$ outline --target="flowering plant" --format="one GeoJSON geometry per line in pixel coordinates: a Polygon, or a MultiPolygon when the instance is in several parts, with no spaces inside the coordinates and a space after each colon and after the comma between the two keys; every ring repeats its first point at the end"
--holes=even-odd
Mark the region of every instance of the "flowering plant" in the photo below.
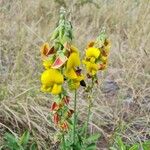
{"type": "MultiPolygon", "coordinates": [[[[52,35],[50,42],[52,44],[44,43],[41,47],[41,54],[43,65],[45,69],[41,76],[41,84],[42,82],[41,91],[43,92],[52,94],[54,96],[54,100],[52,103],[51,110],[53,121],[58,130],[59,134],[59,138],[61,142],[60,145],[60,149],[67,150],[73,149],[74,150],[79,150],[84,149],[88,150],[92,149],[96,149],[96,141],[99,137],[99,135],[87,135],[88,125],[89,120],[91,111],[92,101],[89,101],[89,106],[88,117],[87,121],[83,127],[79,129],[77,117],[77,90],[81,85],[86,86],[84,79],[85,79],[80,68],[80,63],[81,65],[79,50],[73,45],[72,41],[73,37],[71,21],[70,23],[66,18],[66,12],[62,7],[60,10],[60,19],[57,26],[52,35]],[[74,106],[72,109],[69,104],[71,99],[68,94],[68,89],[74,92],[74,106]],[[65,87],[68,86],[68,88],[65,87]]],[[[90,89],[91,93],[95,81],[97,81],[97,71],[106,69],[107,63],[107,59],[110,46],[108,41],[103,30],[98,38],[94,42],[90,42],[87,47],[85,53],[85,57],[83,61],[82,61],[86,68],[87,72],[87,77],[92,79],[92,86],[87,86],[87,90],[90,89]]]]}

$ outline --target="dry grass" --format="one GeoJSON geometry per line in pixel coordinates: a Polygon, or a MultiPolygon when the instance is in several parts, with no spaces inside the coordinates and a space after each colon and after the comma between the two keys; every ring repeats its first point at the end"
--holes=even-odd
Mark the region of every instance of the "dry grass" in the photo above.
{"type": "MultiPolygon", "coordinates": [[[[75,37],[75,43],[80,48],[82,53],[87,41],[95,38],[102,26],[106,27],[112,43],[112,48],[110,58],[110,65],[107,71],[100,75],[100,81],[101,83],[95,91],[95,104],[93,110],[93,115],[90,127],[90,132],[97,130],[103,134],[103,139],[100,147],[106,146],[108,150],[108,144],[116,132],[122,136],[126,142],[132,143],[150,138],[150,48],[150,0],[128,0],[124,1],[118,0],[95,0],[95,3],[85,3],[81,4],[78,0],[68,1],[58,0],[54,1],[44,0],[0,0],[0,132],[0,142],[1,144],[3,134],[8,130],[12,132],[22,133],[25,128],[29,128],[32,132],[37,141],[39,149],[54,149],[52,145],[49,141],[54,141],[52,136],[54,132],[53,126],[49,121],[49,109],[51,102],[51,97],[40,92],[40,83],[39,79],[42,68],[39,51],[39,46],[49,38],[51,32],[54,28],[58,18],[59,9],[61,5],[65,5],[71,13],[70,18],[73,24],[75,37]]],[[[81,93],[79,97],[81,114],[85,115],[86,103],[81,93]]]]}

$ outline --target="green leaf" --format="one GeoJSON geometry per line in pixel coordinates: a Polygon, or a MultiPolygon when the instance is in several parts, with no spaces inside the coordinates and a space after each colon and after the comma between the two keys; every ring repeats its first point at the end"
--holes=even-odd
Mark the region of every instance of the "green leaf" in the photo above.
{"type": "Polygon", "coordinates": [[[86,139],[85,140],[84,142],[89,143],[96,141],[97,141],[100,136],[100,134],[94,134],[90,136],[86,139]]]}
{"type": "Polygon", "coordinates": [[[121,138],[119,136],[117,139],[117,143],[120,149],[121,150],[126,150],[126,147],[123,142],[121,138]]]}
{"type": "Polygon", "coordinates": [[[37,145],[38,144],[34,143],[30,146],[30,150],[37,150],[37,145]]]}
{"type": "Polygon", "coordinates": [[[72,144],[71,146],[73,150],[81,150],[81,148],[80,144],[76,143],[77,144],[72,144]]]}
{"type": "Polygon", "coordinates": [[[139,150],[139,144],[137,144],[133,145],[130,149],[129,147],[129,150],[139,150]]]}
{"type": "Polygon", "coordinates": [[[57,27],[52,34],[51,39],[52,40],[56,39],[59,35],[59,27],[57,27]]]}
{"type": "Polygon", "coordinates": [[[18,140],[13,134],[7,133],[6,133],[4,137],[5,141],[5,146],[9,148],[11,150],[21,150],[22,148],[18,141],[18,140]]]}
{"type": "Polygon", "coordinates": [[[79,128],[79,131],[80,135],[84,135],[86,128],[87,122],[85,122],[82,127],[79,128]]]}
{"type": "Polygon", "coordinates": [[[78,139],[78,141],[81,146],[83,142],[83,141],[81,136],[78,134],[77,133],[78,139]]]}
{"type": "Polygon", "coordinates": [[[19,141],[20,144],[24,147],[28,144],[30,136],[30,135],[29,131],[25,131],[21,137],[19,141]]]}
{"type": "Polygon", "coordinates": [[[17,143],[18,142],[16,137],[12,134],[8,133],[6,133],[4,137],[4,139],[8,142],[17,143]]]}
{"type": "Polygon", "coordinates": [[[150,140],[146,141],[142,144],[143,149],[146,150],[150,150],[150,140]]]}
{"type": "Polygon", "coordinates": [[[96,150],[96,144],[94,143],[89,144],[86,148],[86,150],[96,150]]]}

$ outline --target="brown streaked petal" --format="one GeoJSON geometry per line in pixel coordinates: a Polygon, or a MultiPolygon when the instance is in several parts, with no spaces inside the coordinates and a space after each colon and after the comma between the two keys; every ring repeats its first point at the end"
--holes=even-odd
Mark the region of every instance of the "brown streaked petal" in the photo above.
{"type": "Polygon", "coordinates": [[[64,55],[65,56],[58,56],[52,65],[52,66],[53,69],[57,69],[60,68],[64,63],[65,65],[65,61],[66,62],[68,58],[64,55]]]}
{"type": "Polygon", "coordinates": [[[59,120],[59,116],[56,112],[53,117],[53,120],[55,124],[58,124],[59,120]]]}
{"type": "Polygon", "coordinates": [[[65,96],[63,99],[66,105],[68,105],[70,101],[70,97],[69,96],[65,96]]]}
{"type": "Polygon", "coordinates": [[[51,111],[58,110],[59,108],[58,104],[55,102],[52,104],[51,111]]]}
{"type": "Polygon", "coordinates": [[[94,41],[90,41],[87,46],[87,48],[92,47],[94,46],[95,42],[94,41]]]}
{"type": "Polygon", "coordinates": [[[46,56],[48,56],[54,53],[55,51],[54,46],[52,47],[47,51],[46,56]]]}

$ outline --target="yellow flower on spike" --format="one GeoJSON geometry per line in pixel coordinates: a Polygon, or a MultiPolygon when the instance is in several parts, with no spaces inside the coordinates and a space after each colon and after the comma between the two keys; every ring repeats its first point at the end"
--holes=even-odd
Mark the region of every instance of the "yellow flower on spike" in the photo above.
{"type": "Polygon", "coordinates": [[[71,54],[68,59],[66,66],[66,73],[65,74],[67,78],[72,79],[76,79],[77,77],[75,70],[75,67],[78,67],[80,65],[80,61],[79,54],[74,52],[72,53],[71,54]]]}
{"type": "Polygon", "coordinates": [[[71,45],[70,49],[71,53],[76,52],[74,53],[79,53],[79,51],[75,46],[71,45]]]}
{"type": "Polygon", "coordinates": [[[55,95],[60,94],[62,90],[62,85],[64,81],[63,75],[60,73],[61,72],[55,69],[49,69],[45,71],[44,71],[41,76],[41,80],[42,84],[41,90],[44,92],[49,92],[55,95]]]}
{"type": "Polygon", "coordinates": [[[87,49],[86,52],[86,57],[88,58],[95,57],[93,58],[98,58],[100,55],[100,50],[99,49],[94,47],[91,47],[87,49]]]}
{"type": "Polygon", "coordinates": [[[105,63],[103,64],[107,63],[108,59],[108,57],[106,56],[102,56],[101,59],[102,63],[105,63]]]}
{"type": "Polygon", "coordinates": [[[91,75],[92,75],[92,76],[96,74],[99,68],[98,64],[94,63],[92,63],[89,61],[87,61],[83,60],[83,64],[85,64],[87,72],[91,75]]]}
{"type": "Polygon", "coordinates": [[[98,68],[98,64],[96,64],[96,60],[99,58],[100,54],[101,54],[100,49],[93,47],[88,47],[90,48],[86,49],[86,56],[84,61],[83,59],[83,64],[85,64],[86,68],[86,69],[88,73],[89,74],[93,76],[97,73],[99,66],[98,68]]]}
{"type": "Polygon", "coordinates": [[[79,54],[74,52],[72,53],[71,54],[68,59],[67,64],[67,70],[69,70],[80,65],[80,61],[79,54]]]}
{"type": "Polygon", "coordinates": [[[70,90],[74,90],[78,89],[80,85],[80,81],[83,80],[84,80],[84,76],[81,74],[82,75],[77,75],[77,78],[70,81],[69,86],[70,90]]]}

